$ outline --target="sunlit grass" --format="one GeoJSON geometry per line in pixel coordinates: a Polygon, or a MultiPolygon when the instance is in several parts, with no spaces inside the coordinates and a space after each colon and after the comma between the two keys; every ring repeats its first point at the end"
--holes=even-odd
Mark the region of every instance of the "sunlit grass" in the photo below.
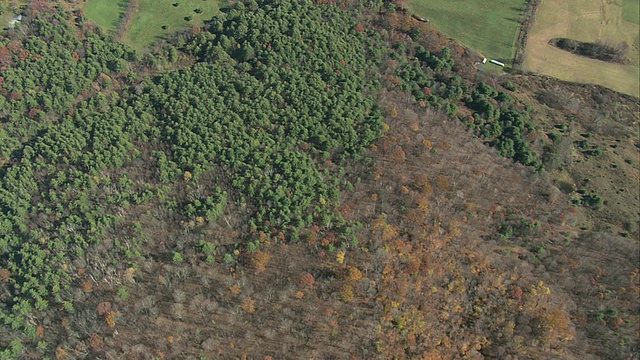
{"type": "Polygon", "coordinates": [[[409,8],[420,16],[429,19],[431,24],[440,31],[469,47],[479,51],[487,57],[510,63],[515,55],[515,42],[520,26],[521,18],[524,12],[526,0],[494,0],[490,1],[468,0],[408,0],[409,8]]]}

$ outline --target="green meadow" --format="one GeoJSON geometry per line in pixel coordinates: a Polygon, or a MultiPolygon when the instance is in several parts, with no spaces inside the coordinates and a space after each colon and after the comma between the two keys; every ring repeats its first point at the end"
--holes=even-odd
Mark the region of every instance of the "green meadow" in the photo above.
{"type": "Polygon", "coordinates": [[[117,27],[120,16],[126,8],[128,0],[120,0],[116,1],[110,0],[88,0],[84,7],[84,10],[87,17],[99,25],[107,29],[113,30],[117,27]]]}
{"type": "MultiPolygon", "coordinates": [[[[124,34],[122,41],[139,50],[143,49],[173,32],[192,26],[202,26],[204,22],[219,12],[220,2],[213,0],[140,0],[139,7],[133,20],[124,34]]],[[[121,0],[115,4],[112,0],[89,0],[85,6],[85,12],[89,18],[98,24],[108,29],[113,29],[117,27],[120,16],[125,11],[128,0],[121,0]]]]}
{"type": "Polygon", "coordinates": [[[515,43],[520,26],[520,21],[525,9],[526,0],[494,0],[490,1],[476,0],[408,0],[408,7],[419,16],[427,18],[435,28],[465,45],[480,52],[485,56],[491,59],[496,59],[510,64],[515,55],[515,43]]]}
{"type": "Polygon", "coordinates": [[[624,20],[635,24],[640,26],[640,0],[623,0],[623,11],[622,15],[624,20]]]}
{"type": "Polygon", "coordinates": [[[170,33],[191,26],[202,26],[205,21],[210,19],[219,12],[219,2],[211,0],[141,0],[138,12],[130,27],[125,34],[124,41],[139,49],[149,45],[170,33]],[[196,9],[201,9],[200,13],[196,12],[196,9]]]}

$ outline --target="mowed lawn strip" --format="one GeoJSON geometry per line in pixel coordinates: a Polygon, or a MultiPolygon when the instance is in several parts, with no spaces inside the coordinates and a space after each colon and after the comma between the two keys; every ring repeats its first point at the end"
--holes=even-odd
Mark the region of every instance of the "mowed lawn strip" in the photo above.
{"type": "Polygon", "coordinates": [[[125,35],[123,40],[130,45],[139,50],[149,45],[171,33],[186,27],[195,26],[202,26],[204,22],[219,13],[219,2],[214,0],[141,0],[139,8],[135,17],[125,35]],[[196,9],[202,9],[200,13],[195,12],[196,9]],[[190,17],[190,21],[185,20],[190,17]],[[166,25],[166,29],[162,28],[166,25]]]}
{"type": "Polygon", "coordinates": [[[84,10],[87,17],[102,27],[110,30],[114,30],[117,28],[119,20],[128,3],[128,0],[88,0],[84,6],[84,10]]]}
{"type": "Polygon", "coordinates": [[[469,47],[477,50],[489,58],[511,63],[515,55],[515,42],[520,26],[520,22],[524,12],[526,0],[409,0],[408,4],[410,9],[419,16],[429,19],[431,24],[440,31],[457,40],[469,47]]]}
{"type": "Polygon", "coordinates": [[[640,0],[623,0],[623,18],[624,20],[635,24],[640,26],[640,0]]]}

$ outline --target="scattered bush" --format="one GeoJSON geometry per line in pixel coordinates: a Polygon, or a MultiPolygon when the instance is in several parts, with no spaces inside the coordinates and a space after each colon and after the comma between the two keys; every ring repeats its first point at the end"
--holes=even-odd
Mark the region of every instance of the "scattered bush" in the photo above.
{"type": "Polygon", "coordinates": [[[623,63],[627,60],[629,46],[624,41],[616,45],[612,45],[599,42],[592,43],[586,42],[581,42],[576,40],[565,38],[555,38],[550,40],[550,44],[569,52],[598,60],[610,62],[623,63]]]}

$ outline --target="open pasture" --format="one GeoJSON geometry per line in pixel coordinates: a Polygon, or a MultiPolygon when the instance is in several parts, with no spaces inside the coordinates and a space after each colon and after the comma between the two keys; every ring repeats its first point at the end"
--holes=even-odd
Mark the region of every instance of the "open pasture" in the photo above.
{"type": "Polygon", "coordinates": [[[623,93],[638,96],[640,91],[638,83],[640,75],[638,58],[639,54],[638,0],[542,0],[536,12],[534,23],[529,33],[523,66],[524,70],[536,72],[568,81],[601,85],[623,93]],[[548,43],[553,38],[568,38],[584,42],[601,42],[614,45],[624,42],[628,44],[628,61],[624,64],[609,63],[579,56],[557,48],[548,43]],[[627,20],[634,18],[636,23],[627,20]]]}
{"type": "Polygon", "coordinates": [[[139,9],[130,27],[127,31],[123,40],[134,47],[140,49],[147,46],[173,32],[192,26],[202,26],[205,21],[210,19],[219,12],[219,2],[214,0],[141,0],[139,9]]]}
{"type": "Polygon", "coordinates": [[[521,19],[525,10],[526,0],[408,0],[408,7],[419,16],[429,19],[431,24],[440,31],[473,49],[477,50],[490,59],[495,59],[510,64],[515,56],[515,44],[520,26],[521,19]]]}
{"type": "Polygon", "coordinates": [[[640,25],[640,0],[623,0],[623,20],[640,25]]]}
{"type": "Polygon", "coordinates": [[[119,20],[127,5],[128,0],[120,0],[116,1],[110,0],[90,0],[85,4],[84,9],[86,16],[93,21],[104,28],[111,30],[115,30],[118,25],[119,20]]]}
{"type": "MultiPolygon", "coordinates": [[[[138,8],[132,21],[124,34],[122,41],[137,49],[141,50],[173,32],[192,26],[202,26],[204,22],[219,12],[219,2],[215,0],[140,0],[138,8]]],[[[84,7],[86,15],[99,25],[112,30],[116,29],[121,16],[125,12],[128,2],[127,0],[120,0],[116,2],[112,0],[89,0],[84,7]]]]}

